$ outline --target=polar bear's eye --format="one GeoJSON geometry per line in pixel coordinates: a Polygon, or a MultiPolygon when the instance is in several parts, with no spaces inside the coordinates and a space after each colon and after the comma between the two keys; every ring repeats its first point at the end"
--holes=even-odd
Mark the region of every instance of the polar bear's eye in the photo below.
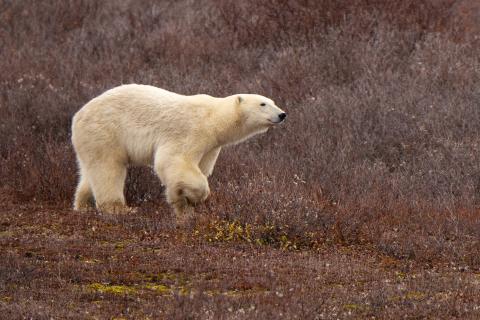
{"type": "Polygon", "coordinates": [[[265,103],[261,103],[260,106],[266,106],[266,104],[265,103]]]}

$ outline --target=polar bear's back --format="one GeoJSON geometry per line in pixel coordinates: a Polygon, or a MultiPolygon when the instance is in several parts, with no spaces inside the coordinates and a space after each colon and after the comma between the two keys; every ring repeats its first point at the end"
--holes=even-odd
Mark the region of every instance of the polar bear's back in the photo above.
{"type": "Polygon", "coordinates": [[[73,119],[72,128],[72,140],[76,149],[88,148],[91,155],[91,148],[99,149],[102,147],[117,150],[132,162],[140,164],[147,164],[151,161],[154,151],[159,145],[173,141],[180,143],[184,136],[191,130],[194,123],[192,116],[192,108],[199,110],[199,106],[192,103],[188,96],[178,94],[156,87],[145,85],[129,84],[110,89],[92,100],[79,110],[73,119]]]}
{"type": "Polygon", "coordinates": [[[186,96],[175,93],[159,88],[147,85],[127,84],[109,90],[88,102],[80,111],[87,113],[96,112],[94,113],[105,112],[116,112],[120,111],[130,113],[137,113],[140,111],[147,109],[150,111],[155,111],[151,109],[165,107],[163,108],[177,106],[183,104],[186,96]]]}

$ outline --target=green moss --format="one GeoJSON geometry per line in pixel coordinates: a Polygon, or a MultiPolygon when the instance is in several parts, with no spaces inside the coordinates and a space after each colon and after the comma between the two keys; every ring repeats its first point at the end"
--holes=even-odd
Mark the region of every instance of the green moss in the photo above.
{"type": "Polygon", "coordinates": [[[191,290],[189,288],[182,286],[170,286],[166,284],[151,282],[142,285],[138,284],[132,285],[112,285],[100,283],[93,283],[87,286],[88,290],[95,292],[101,293],[105,293],[117,295],[129,295],[141,293],[142,291],[147,290],[153,291],[162,295],[168,295],[177,292],[182,295],[189,294],[191,290]]]}
{"type": "Polygon", "coordinates": [[[207,226],[207,230],[195,230],[194,233],[195,235],[199,235],[203,234],[206,240],[210,242],[225,241],[243,240],[249,242],[253,241],[251,233],[251,225],[247,224],[243,225],[235,221],[231,222],[222,220],[214,220],[207,226]]]}
{"type": "Polygon", "coordinates": [[[162,272],[154,274],[145,274],[139,273],[140,277],[143,279],[154,282],[168,280],[175,281],[184,280],[185,278],[184,274],[182,273],[177,273],[166,271],[168,272],[162,272]]]}
{"type": "Polygon", "coordinates": [[[182,286],[178,288],[178,293],[183,296],[188,296],[192,292],[191,288],[189,288],[185,286],[182,286]]]}
{"type": "Polygon", "coordinates": [[[152,290],[158,293],[163,294],[170,294],[172,293],[172,289],[166,285],[160,284],[149,283],[145,285],[146,290],[147,289],[152,290]]]}
{"type": "Polygon", "coordinates": [[[250,243],[254,243],[258,245],[273,245],[286,250],[298,250],[302,248],[314,248],[317,244],[314,239],[315,234],[311,232],[306,232],[305,234],[295,238],[290,238],[286,230],[290,227],[286,226],[278,226],[269,224],[257,225],[248,224],[248,223],[243,224],[237,221],[215,220],[202,227],[194,230],[194,235],[202,237],[209,242],[220,242],[243,241],[250,243]]]}
{"type": "Polygon", "coordinates": [[[99,283],[95,283],[88,285],[88,289],[96,292],[113,294],[122,295],[135,294],[138,290],[134,286],[120,285],[111,285],[99,283]]]}
{"type": "Polygon", "coordinates": [[[345,304],[344,307],[344,309],[351,310],[356,310],[360,308],[360,305],[356,304],[345,304]]]}
{"type": "Polygon", "coordinates": [[[139,281],[139,283],[136,288],[144,290],[153,291],[162,295],[167,295],[175,293],[182,295],[186,295],[190,294],[191,290],[190,286],[191,282],[191,275],[189,278],[186,274],[179,272],[167,271],[163,272],[152,274],[140,272],[136,272],[132,273],[133,277],[139,281]]]}
{"type": "Polygon", "coordinates": [[[15,232],[8,230],[4,231],[0,231],[0,238],[6,238],[11,237],[15,234],[13,233],[15,232]]]}
{"type": "Polygon", "coordinates": [[[351,303],[349,304],[344,304],[343,307],[345,310],[350,311],[364,311],[369,309],[369,307],[368,305],[362,304],[351,303]]]}
{"type": "Polygon", "coordinates": [[[209,296],[216,296],[222,293],[218,290],[205,290],[207,291],[203,292],[209,296]]]}
{"type": "Polygon", "coordinates": [[[418,291],[411,291],[406,293],[405,298],[409,300],[421,300],[425,298],[426,296],[426,294],[418,291]]]}
{"type": "Polygon", "coordinates": [[[124,241],[119,241],[112,244],[114,244],[114,248],[117,250],[121,251],[121,250],[125,249],[125,247],[129,245],[132,242],[129,240],[122,240],[124,241]]]}

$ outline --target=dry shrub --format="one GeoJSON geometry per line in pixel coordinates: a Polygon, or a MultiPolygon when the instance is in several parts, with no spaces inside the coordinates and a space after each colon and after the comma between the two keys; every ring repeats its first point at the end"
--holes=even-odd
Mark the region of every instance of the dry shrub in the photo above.
{"type": "MultiPolygon", "coordinates": [[[[476,212],[478,204],[480,150],[478,137],[480,118],[478,104],[480,100],[478,46],[473,42],[453,43],[448,30],[438,33],[448,14],[452,1],[229,1],[149,1],[135,2],[43,1],[2,1],[0,25],[1,58],[0,131],[0,190],[18,202],[41,201],[69,207],[76,180],[76,167],[69,139],[71,116],[86,102],[106,89],[124,83],[136,82],[155,85],[186,94],[201,92],[219,96],[248,91],[273,97],[290,115],[284,126],[239,146],[226,149],[221,156],[211,181],[213,194],[207,204],[198,209],[204,216],[252,223],[289,225],[289,236],[314,231],[343,243],[372,243],[390,255],[423,259],[450,259],[478,265],[479,218],[476,212]]],[[[129,174],[126,191],[128,201],[134,205],[163,206],[162,188],[150,170],[136,169],[129,174]]]]}

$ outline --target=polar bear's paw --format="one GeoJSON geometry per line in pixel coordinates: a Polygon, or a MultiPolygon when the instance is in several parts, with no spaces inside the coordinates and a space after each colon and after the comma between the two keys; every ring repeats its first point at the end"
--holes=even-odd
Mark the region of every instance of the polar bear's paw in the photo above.
{"type": "Polygon", "coordinates": [[[175,215],[175,219],[174,223],[176,228],[181,229],[187,229],[192,228],[195,222],[194,215],[194,209],[193,207],[188,205],[180,206],[175,205],[174,207],[175,215]]]}

